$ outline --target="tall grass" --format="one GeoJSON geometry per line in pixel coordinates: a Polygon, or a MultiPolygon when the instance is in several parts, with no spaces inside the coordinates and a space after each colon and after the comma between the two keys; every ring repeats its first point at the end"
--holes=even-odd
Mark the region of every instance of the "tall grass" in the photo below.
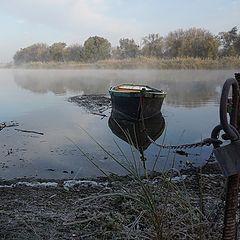
{"type": "Polygon", "coordinates": [[[99,66],[108,68],[125,69],[143,68],[158,69],[235,69],[240,67],[240,58],[234,57],[229,57],[214,59],[189,58],[183,58],[161,59],[150,57],[152,58],[146,57],[139,57],[137,58],[118,60],[111,59],[98,62],[99,66]]]}
{"type": "MultiPolygon", "coordinates": [[[[48,62],[44,63],[40,62],[32,62],[24,64],[17,66],[12,65],[12,67],[28,68],[33,69],[87,69],[149,69],[236,69],[240,67],[240,57],[226,57],[214,59],[190,58],[192,57],[182,58],[176,58],[168,59],[162,58],[146,57],[140,56],[140,57],[125,59],[112,59],[102,60],[94,63],[74,62],[48,62]]],[[[4,67],[11,67],[9,64],[4,67]]]]}
{"type": "MultiPolygon", "coordinates": [[[[87,132],[81,128],[96,144],[103,151],[115,162],[126,171],[128,178],[130,178],[134,187],[129,189],[122,186],[122,191],[117,193],[100,195],[97,197],[112,197],[120,195],[131,200],[132,201],[138,214],[132,224],[132,228],[126,233],[128,239],[136,239],[136,233],[133,226],[140,225],[145,227],[144,239],[154,239],[158,240],[177,239],[207,239],[209,222],[206,216],[202,211],[204,202],[202,192],[202,186],[200,186],[199,201],[197,195],[193,202],[193,195],[188,192],[183,180],[181,183],[175,183],[172,177],[178,175],[181,179],[181,174],[177,171],[172,169],[156,176],[154,178],[149,175],[143,177],[139,170],[139,164],[142,162],[140,156],[136,156],[131,146],[132,155],[133,159],[131,160],[128,158],[118,145],[117,146],[121,152],[124,159],[120,160],[113,155],[106,149],[93,137],[87,132]]],[[[99,167],[92,160],[91,158],[87,157],[88,161],[94,164],[95,167],[99,167]]],[[[79,145],[76,145],[82,154],[84,152],[79,145]]],[[[107,176],[111,179],[111,175],[107,176]]]]}

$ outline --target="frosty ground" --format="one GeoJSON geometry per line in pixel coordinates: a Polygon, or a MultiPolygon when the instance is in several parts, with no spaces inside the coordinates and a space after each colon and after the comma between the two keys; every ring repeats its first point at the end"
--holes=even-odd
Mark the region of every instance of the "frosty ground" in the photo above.
{"type": "Polygon", "coordinates": [[[53,180],[19,179],[8,181],[2,180],[0,188],[1,195],[0,208],[0,239],[103,239],[221,239],[223,219],[224,195],[225,180],[218,167],[217,163],[209,163],[202,167],[182,170],[180,174],[172,171],[164,174],[155,173],[147,179],[139,179],[129,176],[119,176],[113,175],[108,178],[64,180],[58,181],[53,180]]]}

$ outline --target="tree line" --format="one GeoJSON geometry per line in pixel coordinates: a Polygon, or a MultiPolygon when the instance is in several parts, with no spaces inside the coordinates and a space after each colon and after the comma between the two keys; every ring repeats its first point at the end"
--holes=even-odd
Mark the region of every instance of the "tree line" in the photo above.
{"type": "Polygon", "coordinates": [[[142,39],[140,46],[136,43],[134,39],[125,38],[119,39],[119,46],[113,48],[108,40],[105,38],[97,36],[90,37],[85,41],[83,45],[75,44],[68,46],[63,42],[54,43],[50,46],[44,43],[37,43],[17,51],[13,58],[15,64],[19,64],[33,62],[84,62],[88,63],[108,59],[118,59],[135,58],[139,56],[162,58],[186,58],[188,57],[206,59],[214,59],[224,57],[240,57],[240,34],[237,27],[233,27],[231,30],[214,35],[210,31],[199,28],[192,28],[185,30],[179,29],[170,33],[165,37],[163,37],[159,34],[150,34],[142,39]]]}

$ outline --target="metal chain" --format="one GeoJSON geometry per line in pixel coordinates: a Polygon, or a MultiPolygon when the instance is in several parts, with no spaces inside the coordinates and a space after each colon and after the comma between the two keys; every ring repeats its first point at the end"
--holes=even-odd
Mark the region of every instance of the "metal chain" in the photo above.
{"type": "Polygon", "coordinates": [[[212,144],[221,144],[222,142],[223,141],[213,138],[207,138],[202,140],[202,141],[195,143],[188,144],[174,145],[159,144],[157,143],[146,134],[147,136],[147,137],[151,143],[161,148],[170,149],[182,149],[193,148],[206,146],[210,146],[212,144]]]}
{"type": "Polygon", "coordinates": [[[197,147],[210,146],[212,143],[214,146],[222,144],[222,141],[217,139],[218,138],[207,138],[202,140],[202,141],[195,143],[188,144],[174,145],[159,144],[154,141],[147,133],[144,122],[143,111],[143,97],[141,94],[140,99],[139,107],[140,109],[140,118],[142,122],[143,127],[143,131],[144,131],[147,137],[151,143],[161,148],[170,149],[180,149],[195,148],[197,147]]]}

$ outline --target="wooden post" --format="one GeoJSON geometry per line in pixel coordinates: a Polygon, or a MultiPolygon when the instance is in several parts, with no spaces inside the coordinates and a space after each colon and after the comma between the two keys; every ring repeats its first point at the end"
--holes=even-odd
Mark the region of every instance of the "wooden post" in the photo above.
{"type": "Polygon", "coordinates": [[[224,222],[223,236],[223,240],[237,240],[237,228],[236,217],[238,202],[239,181],[239,174],[234,174],[236,175],[229,176],[227,180],[227,184],[226,201],[225,205],[224,222]]]}

